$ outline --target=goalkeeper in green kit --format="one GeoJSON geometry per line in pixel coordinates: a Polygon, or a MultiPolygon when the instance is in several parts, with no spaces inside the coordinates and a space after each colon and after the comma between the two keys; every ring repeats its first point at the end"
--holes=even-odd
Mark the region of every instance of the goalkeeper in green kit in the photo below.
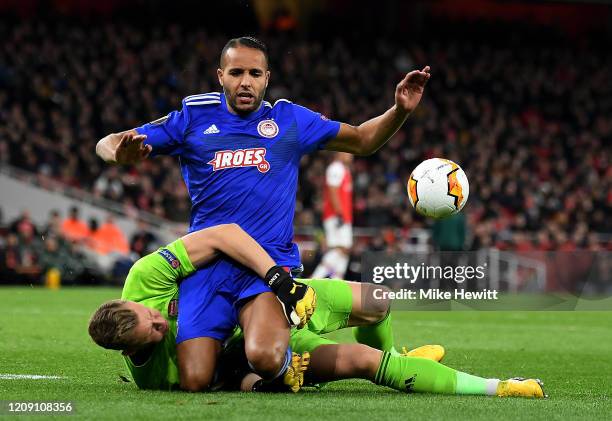
{"type": "Polygon", "coordinates": [[[431,345],[400,353],[394,348],[388,302],[379,300],[367,306],[361,298],[372,296],[373,291],[382,286],[333,280],[294,280],[247,234],[234,223],[207,228],[187,235],[136,262],[126,280],[121,299],[102,304],[90,319],[89,333],[96,343],[103,347],[122,351],[128,369],[139,389],[179,390],[181,384],[176,352],[178,282],[218,256],[224,254],[250,268],[270,284],[295,286],[276,292],[288,319],[305,328],[292,330],[290,344],[295,354],[283,378],[269,383],[250,371],[244,357],[242,336],[238,330],[222,351],[215,385],[252,391],[277,390],[281,388],[297,391],[302,384],[313,384],[351,378],[360,378],[404,392],[537,397],[544,397],[541,381],[532,379],[512,379],[503,381],[477,377],[446,367],[438,362],[444,355],[443,347],[431,345]],[[353,328],[357,344],[339,344],[319,335],[347,327],[353,328]],[[314,299],[289,300],[290,291],[303,284],[316,293],[316,307],[312,314],[314,299]]]}

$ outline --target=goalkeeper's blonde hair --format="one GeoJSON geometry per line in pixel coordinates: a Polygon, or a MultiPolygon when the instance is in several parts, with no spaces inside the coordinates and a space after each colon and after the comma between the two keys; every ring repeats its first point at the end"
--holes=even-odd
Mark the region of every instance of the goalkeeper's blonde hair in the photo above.
{"type": "Polygon", "coordinates": [[[126,350],[135,345],[131,339],[131,332],[138,323],[138,319],[135,312],[125,307],[126,301],[117,299],[109,301],[101,305],[91,317],[88,330],[91,337],[95,343],[107,349],[120,350],[126,350]]]}

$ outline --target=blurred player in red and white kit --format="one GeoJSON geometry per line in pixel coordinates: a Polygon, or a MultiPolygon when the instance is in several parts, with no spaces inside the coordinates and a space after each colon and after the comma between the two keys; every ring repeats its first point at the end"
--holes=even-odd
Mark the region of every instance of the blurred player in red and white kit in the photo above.
{"type": "Polygon", "coordinates": [[[323,200],[323,222],[327,246],[327,251],[312,275],[313,278],[343,278],[346,272],[349,260],[350,251],[353,242],[352,229],[352,211],[353,207],[352,200],[352,178],[350,169],[353,157],[350,153],[336,152],[333,160],[327,168],[325,178],[325,184],[323,200]]]}

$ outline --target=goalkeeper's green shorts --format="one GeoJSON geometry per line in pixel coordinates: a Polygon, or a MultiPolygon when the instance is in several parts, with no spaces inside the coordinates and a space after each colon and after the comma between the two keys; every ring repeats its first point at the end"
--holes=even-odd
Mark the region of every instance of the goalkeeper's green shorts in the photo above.
{"type": "Polygon", "coordinates": [[[292,329],[291,333],[290,344],[292,351],[300,354],[306,351],[311,352],[319,346],[329,344],[334,344],[338,343],[320,336],[320,335],[338,330],[347,327],[352,308],[352,292],[349,284],[344,281],[339,280],[321,279],[298,279],[298,281],[303,282],[314,289],[317,295],[317,301],[316,308],[307,326],[300,330],[292,329]]]}

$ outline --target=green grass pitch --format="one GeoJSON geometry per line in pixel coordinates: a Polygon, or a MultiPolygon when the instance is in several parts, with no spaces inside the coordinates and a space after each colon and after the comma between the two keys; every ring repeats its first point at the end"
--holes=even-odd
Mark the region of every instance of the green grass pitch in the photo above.
{"type": "MultiPolygon", "coordinates": [[[[416,346],[427,343],[440,343],[447,349],[445,364],[469,373],[487,377],[536,376],[543,380],[550,398],[546,400],[404,394],[359,380],[336,382],[320,390],[308,389],[296,395],[283,394],[279,395],[235,393],[198,394],[140,391],[119,377],[128,375],[118,354],[97,348],[89,339],[86,328],[89,315],[101,302],[119,296],[119,289],[85,288],[65,288],[59,291],[30,288],[0,288],[0,375],[17,374],[62,376],[53,380],[12,379],[0,376],[0,400],[72,401],[75,405],[75,417],[93,419],[170,419],[179,418],[220,419],[371,419],[487,419],[612,419],[612,312],[395,312],[394,319],[396,345],[416,346]]],[[[350,331],[338,333],[334,338],[351,341],[350,331]]]]}

